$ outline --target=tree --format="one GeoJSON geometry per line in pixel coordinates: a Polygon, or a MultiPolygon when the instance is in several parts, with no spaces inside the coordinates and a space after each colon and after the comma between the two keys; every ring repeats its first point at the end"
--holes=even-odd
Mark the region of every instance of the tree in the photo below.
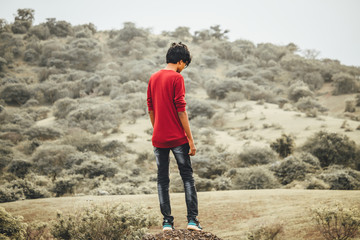
{"type": "Polygon", "coordinates": [[[26,8],[24,9],[18,9],[17,12],[18,13],[15,17],[15,19],[14,23],[11,28],[12,32],[16,34],[22,34],[27,32],[32,25],[34,18],[34,11],[35,10],[26,8]]]}
{"type": "Polygon", "coordinates": [[[283,158],[287,157],[288,156],[293,152],[295,145],[293,137],[285,134],[281,134],[283,135],[274,142],[269,146],[274,150],[283,158]]]}

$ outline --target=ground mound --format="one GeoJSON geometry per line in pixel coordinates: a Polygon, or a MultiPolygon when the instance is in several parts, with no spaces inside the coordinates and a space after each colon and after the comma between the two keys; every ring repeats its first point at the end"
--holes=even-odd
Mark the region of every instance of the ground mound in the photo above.
{"type": "Polygon", "coordinates": [[[146,235],[141,239],[144,240],[171,240],[169,239],[178,240],[206,240],[220,240],[222,239],[213,234],[208,232],[200,231],[202,232],[182,229],[177,229],[179,230],[168,231],[157,234],[150,234],[146,235]]]}

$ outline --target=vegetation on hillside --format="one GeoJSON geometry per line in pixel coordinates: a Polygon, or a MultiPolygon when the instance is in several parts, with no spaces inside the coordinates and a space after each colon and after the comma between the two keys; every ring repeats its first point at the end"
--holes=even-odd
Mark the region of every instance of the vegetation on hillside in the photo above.
{"type": "MultiPolygon", "coordinates": [[[[289,187],[300,181],[306,189],[360,189],[360,156],[359,145],[343,134],[320,131],[310,138],[304,146],[296,146],[293,138],[286,133],[273,139],[266,148],[252,147],[238,153],[227,151],[226,147],[215,144],[214,131],[224,131],[224,112],[235,109],[246,114],[247,110],[236,105],[240,101],[256,101],[260,104],[269,103],[277,105],[285,110],[290,107],[311,117],[317,117],[328,110],[317,101],[318,90],[325,84],[333,84],[334,95],[349,94],[355,97],[346,105],[352,119],[359,120],[360,68],[341,65],[337,60],[313,58],[309,53],[306,58],[299,55],[300,50],[293,42],[282,46],[269,43],[255,44],[250,41],[241,39],[232,42],[227,39],[227,31],[215,26],[191,34],[188,27],[179,27],[174,30],[156,35],[127,21],[120,30],[98,31],[92,23],[74,26],[67,22],[50,18],[44,23],[33,25],[34,11],[30,9],[19,9],[12,24],[0,18],[0,202],[74,194],[123,194],[156,193],[156,172],[153,154],[140,149],[133,149],[128,144],[136,138],[136,132],[127,136],[127,141],[114,140],[105,142],[106,137],[122,132],[122,124],[136,124],[138,119],[147,117],[146,100],[147,81],[153,72],[164,67],[166,50],[171,42],[184,41],[189,47],[193,55],[192,64],[183,73],[187,90],[188,111],[197,141],[199,152],[193,162],[198,191],[238,189],[255,189],[289,187]],[[46,126],[38,123],[52,117],[55,121],[46,126]],[[196,97],[198,89],[206,92],[207,98],[196,97]]],[[[183,191],[180,176],[172,177],[172,191],[183,191]]],[[[251,127],[239,131],[251,131],[251,127]]],[[[145,133],[151,136],[151,129],[145,133]]]]}

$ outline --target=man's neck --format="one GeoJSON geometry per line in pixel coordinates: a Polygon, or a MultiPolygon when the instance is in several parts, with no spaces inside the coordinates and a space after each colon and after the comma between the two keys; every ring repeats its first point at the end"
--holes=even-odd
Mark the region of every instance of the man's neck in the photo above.
{"type": "Polygon", "coordinates": [[[177,64],[169,63],[168,63],[166,67],[163,69],[168,70],[178,71],[177,70],[177,64]]]}

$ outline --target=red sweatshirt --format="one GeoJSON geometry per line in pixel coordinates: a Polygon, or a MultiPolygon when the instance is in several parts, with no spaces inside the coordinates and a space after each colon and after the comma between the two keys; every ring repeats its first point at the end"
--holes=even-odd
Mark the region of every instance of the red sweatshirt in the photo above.
{"type": "Polygon", "coordinates": [[[149,111],[154,111],[154,127],[152,140],[153,146],[160,148],[169,148],[179,146],[188,142],[188,140],[177,113],[185,111],[186,102],[185,101],[185,89],[184,80],[181,74],[171,70],[162,69],[151,76],[148,84],[147,95],[147,105],[149,111]]]}

